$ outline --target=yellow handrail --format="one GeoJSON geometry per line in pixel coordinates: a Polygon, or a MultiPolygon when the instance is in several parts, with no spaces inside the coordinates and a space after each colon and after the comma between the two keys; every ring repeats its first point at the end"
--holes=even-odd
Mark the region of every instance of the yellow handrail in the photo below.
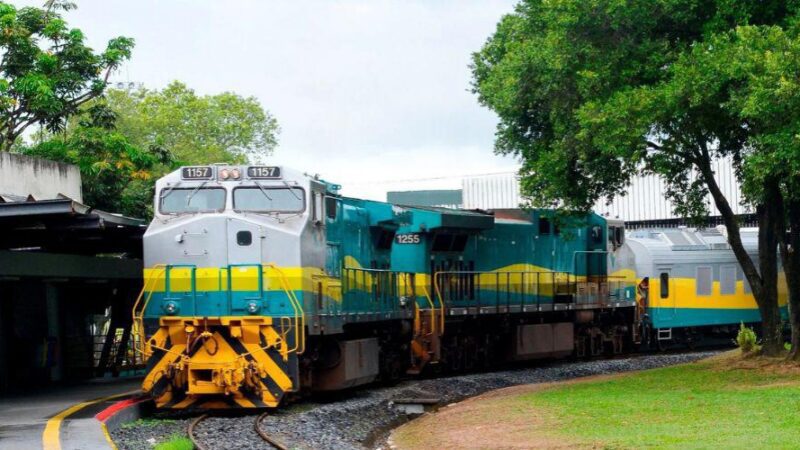
{"type": "Polygon", "coordinates": [[[143,320],[144,313],[148,304],[152,297],[153,291],[152,289],[148,291],[148,282],[152,283],[155,280],[157,280],[161,273],[166,271],[167,265],[165,264],[158,264],[151,267],[154,269],[160,268],[162,269],[157,276],[151,277],[148,281],[143,284],[143,287],[138,296],[132,308],[132,326],[137,327],[136,334],[138,335],[141,348],[137,347],[136,342],[134,342],[134,350],[144,354],[144,342],[146,342],[146,337],[144,329],[143,320]],[[149,293],[141,309],[141,313],[137,318],[136,311],[146,291],[149,293]]]}
{"type": "Polygon", "coordinates": [[[303,308],[293,291],[283,271],[273,263],[269,263],[264,265],[276,271],[279,275],[280,280],[294,311],[295,327],[295,344],[294,348],[287,350],[287,353],[296,352],[301,355],[305,350],[305,317],[303,308]]]}
{"type": "Polygon", "coordinates": [[[410,282],[411,277],[409,273],[405,272],[400,274],[404,284],[404,292],[403,290],[404,297],[409,297],[409,288],[412,295],[410,297],[412,298],[414,311],[414,320],[413,324],[414,330],[414,336],[418,336],[420,333],[420,309],[417,303],[416,298],[416,294],[414,286],[410,282]]]}
{"type": "Polygon", "coordinates": [[[439,275],[443,272],[436,272],[433,274],[434,280],[434,284],[435,292],[439,301],[441,310],[440,311],[440,316],[441,314],[440,321],[442,335],[444,331],[445,315],[445,303],[442,297],[440,288],[439,283],[439,275]]]}
{"type": "MultiPolygon", "coordinates": [[[[430,307],[430,309],[432,332],[437,332],[436,328],[436,319],[435,314],[436,308],[428,291],[426,287],[423,284],[422,287],[426,299],[430,307]]],[[[438,334],[440,336],[443,334],[444,324],[442,319],[439,329],[438,334]]],[[[442,315],[443,318],[443,312],[442,315]]]]}

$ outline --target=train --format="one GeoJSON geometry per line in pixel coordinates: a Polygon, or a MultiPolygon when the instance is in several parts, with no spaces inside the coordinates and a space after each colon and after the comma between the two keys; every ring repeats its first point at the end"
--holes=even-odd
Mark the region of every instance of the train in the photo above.
{"type": "Polygon", "coordinates": [[[423,374],[492,368],[513,361],[620,354],[642,347],[662,347],[675,342],[695,343],[704,333],[730,333],[742,323],[758,323],[758,310],[732,254],[718,230],[660,230],[626,232],[624,222],[593,214],[568,214],[550,209],[469,210],[401,205],[342,196],[341,185],[283,166],[213,164],[180,168],[156,181],[153,219],[144,236],[144,285],[133,311],[135,334],[147,362],[142,389],[163,409],[273,408],[300,396],[423,374]]]}

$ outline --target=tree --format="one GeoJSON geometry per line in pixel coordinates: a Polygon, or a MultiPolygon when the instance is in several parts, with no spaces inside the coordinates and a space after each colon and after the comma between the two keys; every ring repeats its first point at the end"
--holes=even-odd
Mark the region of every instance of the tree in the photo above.
{"type": "Polygon", "coordinates": [[[0,91],[0,151],[8,151],[31,125],[40,124],[52,131],[62,130],[66,118],[76,113],[80,105],[102,94],[110,73],[131,56],[134,40],[124,37],[112,38],[103,52],[96,54],[86,45],[83,32],[76,28],[69,28],[57,9],[68,10],[75,6],[70,3],[49,0],[44,9],[29,7],[18,9],[8,3],[0,2],[0,91]]]}
{"type": "Polygon", "coordinates": [[[117,115],[104,105],[97,103],[83,110],[77,118],[77,123],[69,128],[66,132],[53,135],[49,139],[29,147],[22,147],[23,153],[77,165],[81,172],[84,202],[98,209],[140,218],[148,218],[152,216],[153,183],[173,162],[172,154],[157,147],[143,149],[134,145],[116,129],[117,115]]]}
{"type": "MultiPolygon", "coordinates": [[[[790,188],[783,174],[771,170],[787,158],[780,151],[797,154],[796,127],[800,109],[784,98],[771,98],[767,110],[761,110],[769,81],[797,80],[799,71],[776,60],[797,59],[796,2],[767,1],[751,2],[664,0],[564,0],[555,2],[527,0],[520,3],[513,14],[506,15],[481,50],[473,55],[473,88],[481,103],[500,115],[496,143],[497,152],[518,155],[523,160],[521,187],[533,205],[558,206],[574,210],[589,210],[596,200],[624,194],[632,175],[640,172],[660,175],[669,187],[664,194],[675,203],[678,214],[697,219],[709,214],[704,199],[710,194],[728,229],[729,242],[751,286],[761,314],[764,352],[775,355],[782,348],[781,321],[777,295],[777,246],[784,241],[786,218],[783,200],[790,188]],[[717,157],[731,157],[749,200],[756,208],[759,221],[759,265],[755,264],[742,245],[737,218],[715,180],[711,162],[717,157]],[[782,127],[769,121],[769,115],[780,115],[782,127]],[[763,68],[763,62],[772,64],[769,75],[763,68]]],[[[784,267],[790,279],[791,267],[784,267]]]]}
{"type": "Polygon", "coordinates": [[[109,106],[119,115],[118,130],[130,139],[131,143],[141,148],[156,146],[168,149],[180,161],[186,164],[206,164],[216,162],[260,162],[271,153],[277,143],[278,124],[275,118],[263,109],[255,97],[242,97],[230,91],[215,95],[200,96],[181,82],[175,81],[162,90],[139,89],[134,91],[110,89],[106,95],[109,106]]]}

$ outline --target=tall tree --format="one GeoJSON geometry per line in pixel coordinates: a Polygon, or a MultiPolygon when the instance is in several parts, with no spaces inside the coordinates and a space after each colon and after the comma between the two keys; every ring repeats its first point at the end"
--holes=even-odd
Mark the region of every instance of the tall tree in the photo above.
{"type": "Polygon", "coordinates": [[[141,148],[134,145],[116,129],[117,115],[101,102],[81,110],[75,121],[65,132],[56,134],[41,142],[28,147],[23,146],[19,149],[26,154],[77,165],[81,173],[84,202],[93,207],[110,212],[121,213],[131,217],[150,218],[152,214],[153,182],[171,166],[174,157],[168,152],[159,147],[141,148]]]}
{"type": "MultiPolygon", "coordinates": [[[[727,227],[729,242],[750,284],[761,313],[765,354],[777,354],[782,347],[781,318],[778,303],[777,245],[784,240],[785,218],[782,202],[786,181],[759,161],[777,151],[778,126],[769,126],[768,114],[784,114],[782,123],[790,123],[800,117],[800,110],[775,97],[768,111],[760,111],[756,100],[768,78],[759,62],[775,63],[780,58],[797,59],[798,53],[784,47],[797,41],[797,3],[792,1],[596,0],[524,0],[498,24],[496,32],[473,57],[473,87],[481,102],[499,114],[496,151],[522,157],[522,188],[533,204],[587,210],[598,200],[624,193],[633,174],[646,173],[661,175],[668,187],[664,194],[674,202],[677,213],[697,219],[709,214],[705,199],[710,194],[727,227]],[[736,215],[714,178],[712,160],[731,157],[759,218],[759,261],[756,265],[743,247],[736,215]]],[[[774,76],[797,80],[798,74],[793,68],[775,67],[774,76]]]]}
{"type": "Polygon", "coordinates": [[[85,44],[85,37],[81,30],[69,27],[58,11],[71,9],[75,6],[68,2],[49,0],[43,8],[26,7],[19,9],[6,2],[0,2],[0,151],[8,151],[31,125],[40,124],[52,131],[62,130],[66,118],[76,113],[80,105],[102,94],[111,72],[131,56],[134,40],[124,37],[118,37],[110,40],[105,50],[97,54],[85,44]]]}
{"type": "Polygon", "coordinates": [[[199,95],[181,82],[175,81],[162,90],[150,90],[146,89],[130,90],[109,89],[105,99],[119,117],[118,130],[141,148],[156,146],[168,149],[180,161],[187,164],[204,164],[216,162],[258,162],[270,155],[277,143],[278,125],[276,119],[264,109],[255,97],[243,97],[231,92],[213,95],[199,95]]]}

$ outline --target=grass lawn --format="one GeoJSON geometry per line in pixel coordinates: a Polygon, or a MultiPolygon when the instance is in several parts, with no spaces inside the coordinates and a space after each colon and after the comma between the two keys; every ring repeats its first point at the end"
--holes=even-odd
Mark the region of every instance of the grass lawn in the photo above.
{"type": "Polygon", "coordinates": [[[188,437],[184,436],[177,435],[170,438],[170,440],[155,445],[154,450],[193,450],[194,446],[192,442],[188,437]]]}
{"type": "Polygon", "coordinates": [[[582,381],[525,386],[502,390],[469,400],[416,420],[395,431],[391,439],[400,448],[546,448],[569,447],[610,448],[800,448],[800,368],[776,360],[742,359],[736,351],[722,356],[695,363],[628,374],[592,378],[582,381]],[[430,430],[449,430],[432,434],[430,430]]]}

